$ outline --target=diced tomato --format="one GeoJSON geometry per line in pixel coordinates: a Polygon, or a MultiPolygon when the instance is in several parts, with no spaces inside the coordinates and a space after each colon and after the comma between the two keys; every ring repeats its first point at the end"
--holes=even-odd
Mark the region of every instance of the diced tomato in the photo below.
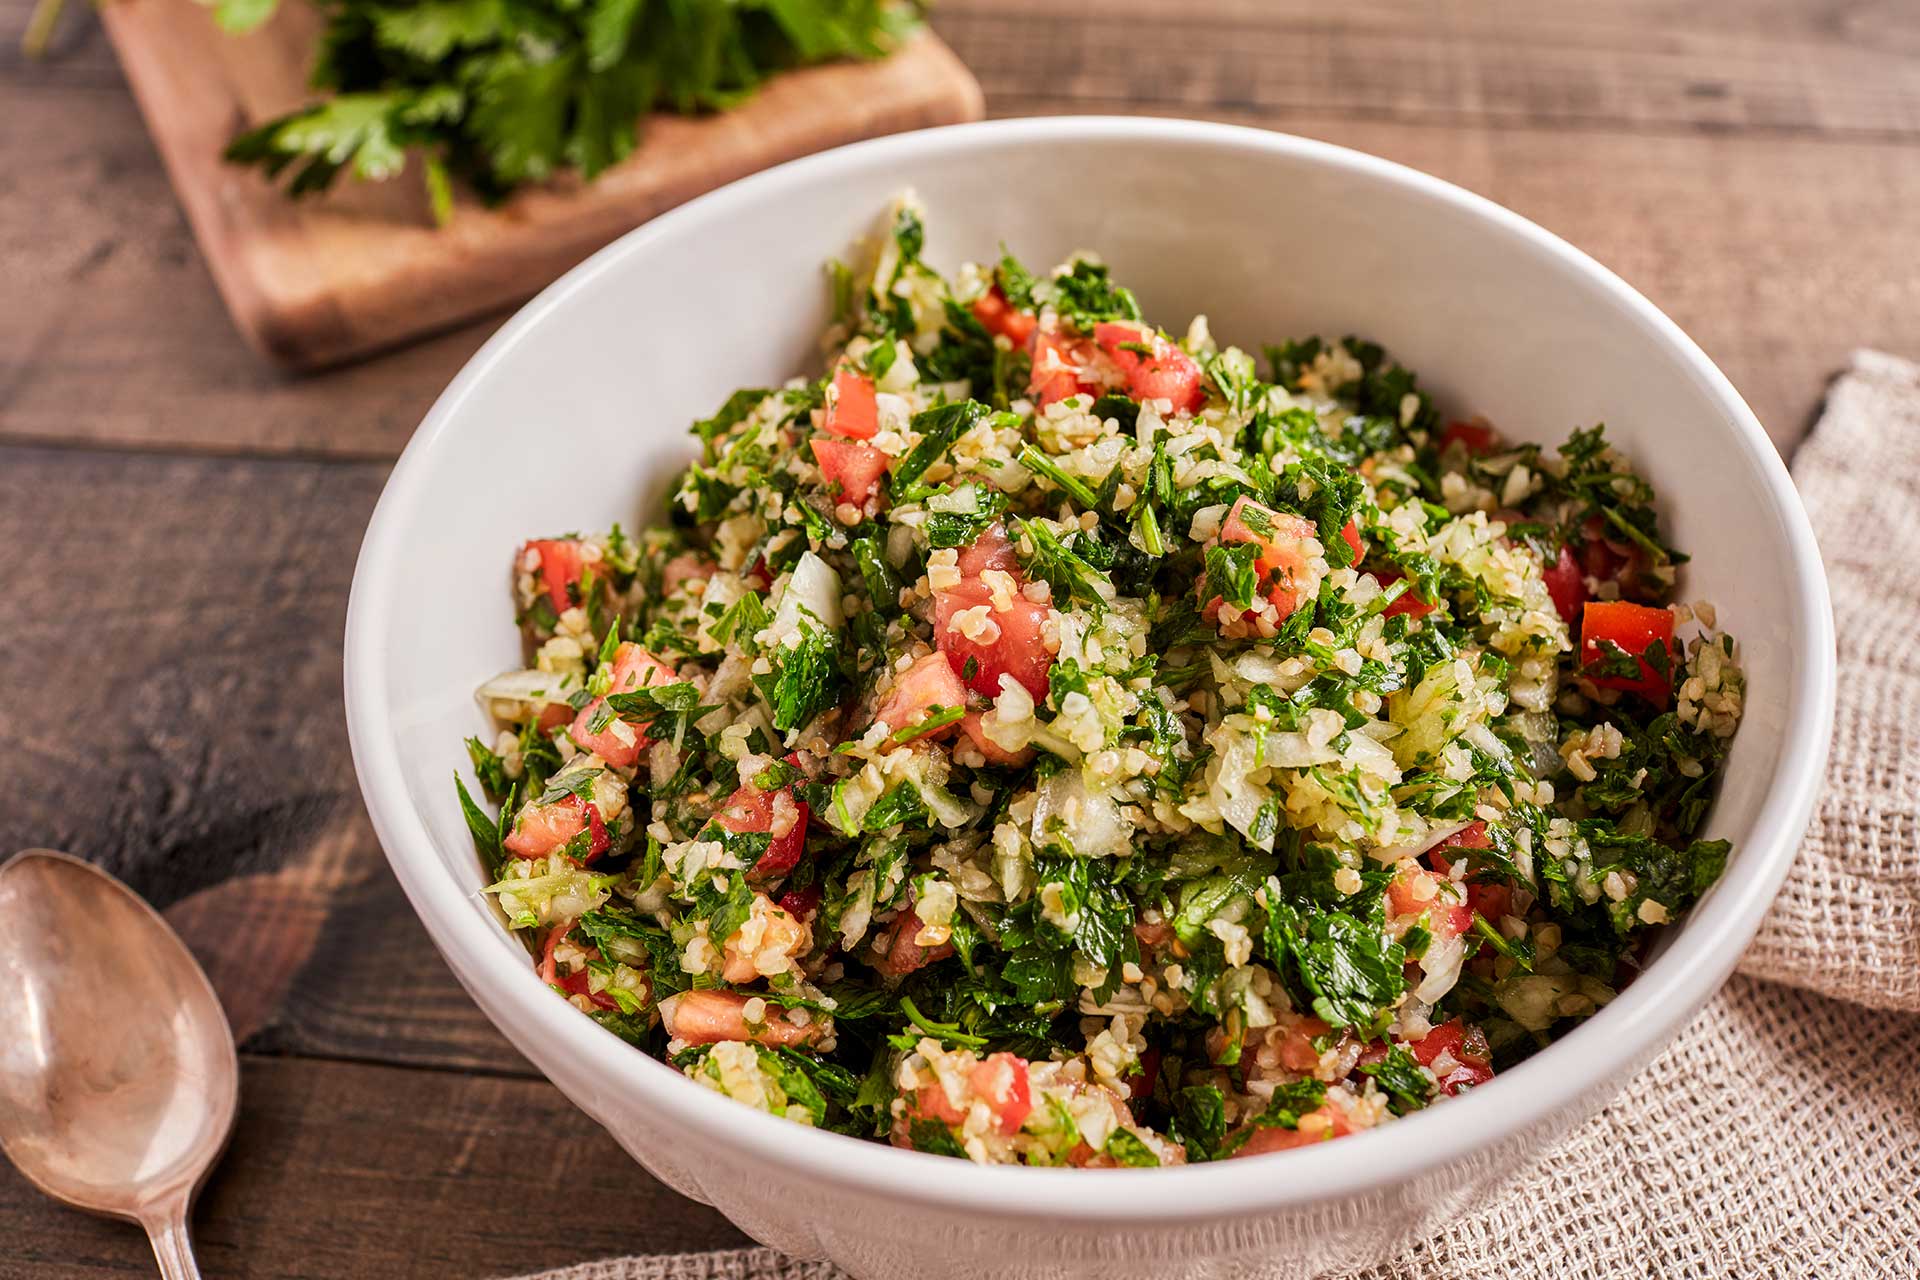
{"type": "Polygon", "coordinates": [[[1352,563],[1357,566],[1365,555],[1365,544],[1358,531],[1356,522],[1351,519],[1341,528],[1341,537],[1352,550],[1352,563]]]}
{"type": "Polygon", "coordinates": [[[1321,1052],[1314,1044],[1315,1039],[1329,1034],[1330,1026],[1318,1017],[1304,1017],[1286,1030],[1278,1050],[1280,1064],[1293,1071],[1310,1072],[1318,1067],[1321,1052]]]}
{"type": "Polygon", "coordinates": [[[971,306],[972,313],[991,334],[1005,337],[1016,347],[1024,347],[1033,334],[1038,322],[1034,313],[1014,308],[999,286],[995,285],[971,306]]]}
{"type": "Polygon", "coordinates": [[[696,552],[685,552],[669,559],[663,569],[662,592],[671,596],[686,582],[709,579],[718,567],[712,559],[696,552]]]}
{"type": "Polygon", "coordinates": [[[1206,398],[1199,367],[1192,357],[1149,327],[1125,322],[1103,322],[1095,325],[1094,338],[1125,377],[1128,393],[1137,400],[1170,400],[1175,411],[1198,412],[1206,398]],[[1145,346],[1146,354],[1133,348],[1145,346]]]}
{"type": "Polygon", "coordinates": [[[1397,917],[1426,915],[1430,931],[1442,938],[1458,937],[1472,927],[1474,909],[1441,887],[1440,880],[1428,871],[1416,868],[1401,872],[1388,886],[1389,913],[1397,917]]]}
{"type": "Polygon", "coordinates": [[[908,975],[932,963],[951,957],[955,951],[950,942],[929,948],[914,940],[924,924],[908,903],[887,927],[887,932],[875,941],[885,941],[885,953],[873,948],[871,963],[883,974],[896,977],[908,975]]]}
{"type": "Polygon", "coordinates": [[[871,379],[844,362],[836,371],[822,424],[824,430],[854,440],[869,440],[878,433],[878,411],[875,385],[871,379]]]}
{"type": "MultiPolygon", "coordinates": [[[[574,973],[563,976],[558,974],[556,951],[558,945],[572,930],[574,922],[570,921],[550,929],[544,944],[542,960],[537,970],[543,982],[560,988],[571,995],[586,995],[598,1007],[604,1009],[618,1009],[618,1004],[612,997],[603,992],[596,993],[591,990],[589,973],[584,967],[574,973]]],[[[599,959],[600,954],[597,949],[589,949],[590,958],[599,959]]]]}
{"type": "Polygon", "coordinates": [[[1159,1046],[1150,1044],[1140,1053],[1138,1069],[1125,1078],[1130,1100],[1137,1104],[1151,1098],[1156,1082],[1159,1078],[1162,1059],[1162,1052],[1159,1046]]]}
{"type": "Polygon", "coordinates": [[[1484,1084],[1494,1078],[1494,1072],[1490,1066],[1475,1064],[1465,1064],[1439,1079],[1439,1090],[1452,1097],[1484,1084]]]}
{"type": "Polygon", "coordinates": [[[569,921],[550,928],[542,947],[542,958],[536,970],[542,981],[553,986],[558,982],[556,953],[556,948],[573,927],[574,921],[569,921]]]}
{"type": "Polygon", "coordinates": [[[1596,686],[1636,693],[1656,706],[1665,707],[1670,694],[1669,682],[1649,664],[1644,654],[1656,642],[1663,644],[1671,655],[1674,626],[1673,614],[1667,610],[1623,601],[1588,601],[1583,608],[1580,655],[1583,666],[1602,659],[1601,641],[1608,641],[1638,660],[1640,676],[1600,676],[1591,678],[1596,686]]]}
{"type": "Polygon", "coordinates": [[[1082,381],[1076,371],[1085,367],[1091,353],[1087,344],[1047,332],[1036,332],[1033,336],[1032,363],[1029,385],[1029,395],[1040,408],[1077,394],[1097,395],[1101,389],[1097,384],[1082,381]]]}
{"type": "Polygon", "coordinates": [[[580,861],[590,864],[610,848],[610,836],[597,806],[587,802],[585,807],[590,840],[587,850],[580,861]]]}
{"type": "Polygon", "coordinates": [[[1550,596],[1558,613],[1570,627],[1576,622],[1587,599],[1585,576],[1570,547],[1562,545],[1554,563],[1543,568],[1543,577],[1550,596]]]}
{"type": "MultiPolygon", "coordinates": [[[[1493,848],[1493,843],[1487,832],[1487,823],[1476,821],[1441,841],[1429,850],[1427,857],[1436,871],[1444,877],[1452,871],[1452,861],[1444,851],[1451,849],[1469,850],[1493,848]]],[[[1502,917],[1511,913],[1512,894],[1509,886],[1497,883],[1470,883],[1465,886],[1468,905],[1474,913],[1496,922],[1502,917]]]]}
{"type": "Polygon", "coordinates": [[[1247,1141],[1233,1154],[1235,1158],[1289,1150],[1349,1135],[1354,1128],[1343,1110],[1331,1103],[1324,1104],[1301,1118],[1299,1127],[1293,1130],[1277,1127],[1255,1129],[1247,1141]]]}
{"type": "Polygon", "coordinates": [[[546,857],[562,850],[583,831],[591,831],[587,850],[579,862],[590,863],[606,852],[610,845],[610,837],[597,808],[578,796],[569,795],[558,801],[544,805],[530,804],[521,810],[513,832],[502,842],[507,851],[524,858],[546,857]]]}
{"type": "Polygon", "coordinates": [[[1476,820],[1438,842],[1429,850],[1427,855],[1432,866],[1443,875],[1451,872],[1451,860],[1444,851],[1455,848],[1467,850],[1492,848],[1493,844],[1484,821],[1476,820]]]}
{"type": "Polygon", "coordinates": [[[984,1102],[995,1118],[1000,1132],[1005,1136],[1017,1132],[1032,1109],[1031,1084],[1027,1061],[1009,1052],[996,1052],[979,1062],[970,1074],[969,1082],[977,1099],[984,1102]]]}
{"type": "Polygon", "coordinates": [[[692,1045],[709,1044],[724,1041],[748,1041],[769,1046],[800,1046],[822,1038],[832,1028],[831,1020],[816,1018],[803,1025],[793,1024],[784,1009],[765,1000],[764,1021],[756,1026],[748,1023],[743,1010],[751,997],[742,992],[722,989],[694,989],[666,999],[659,1005],[662,1022],[669,1036],[692,1045]]]}
{"type": "Polygon", "coordinates": [[[1430,1066],[1442,1052],[1448,1053],[1458,1061],[1485,1064],[1491,1062],[1491,1052],[1484,1034],[1478,1027],[1468,1027],[1462,1019],[1456,1017],[1432,1028],[1426,1036],[1408,1047],[1422,1065],[1430,1066]]]}
{"type": "Polygon", "coordinates": [[[1509,886],[1496,883],[1472,883],[1467,886],[1468,904],[1475,913],[1493,922],[1498,922],[1502,917],[1511,914],[1512,893],[1509,886]]]}
{"type": "Polygon", "coordinates": [[[549,733],[553,730],[570,723],[576,718],[576,713],[570,704],[564,701],[552,701],[543,705],[537,717],[537,726],[542,732],[549,733]]]}
{"type": "Polygon", "coordinates": [[[1472,421],[1456,421],[1448,423],[1441,433],[1438,444],[1442,449],[1457,441],[1471,454],[1483,454],[1491,452],[1499,446],[1499,437],[1495,428],[1483,419],[1476,419],[1472,421]]]}
{"type": "Polygon", "coordinates": [[[750,871],[751,877],[762,879],[783,875],[797,865],[804,851],[811,806],[793,795],[790,788],[761,789],[754,781],[741,784],[713,818],[720,826],[735,834],[772,833],[777,826],[786,826],[784,831],[771,837],[769,845],[750,871]],[[785,810],[792,805],[791,815],[785,810]]]}
{"type": "Polygon", "coordinates": [[[1426,1036],[1407,1047],[1422,1065],[1431,1067],[1444,1052],[1459,1065],[1439,1076],[1440,1089],[1451,1096],[1484,1083],[1493,1078],[1491,1051],[1483,1031],[1478,1027],[1468,1027],[1457,1017],[1433,1028],[1426,1036]]]}
{"type": "Polygon", "coordinates": [[[816,434],[809,442],[826,481],[839,486],[841,500],[861,508],[873,494],[881,477],[886,473],[890,460],[887,454],[872,446],[827,435],[816,434]]]}
{"type": "Polygon", "coordinates": [[[1023,748],[1011,752],[1002,747],[987,734],[983,722],[984,714],[978,711],[969,711],[959,723],[959,727],[965,737],[990,765],[1009,767],[1021,767],[1031,762],[1037,753],[1031,748],[1023,748]]]}
{"type": "Polygon", "coordinates": [[[1603,516],[1595,515],[1584,520],[1580,530],[1580,541],[1576,554],[1581,569],[1586,578],[1617,584],[1622,598],[1639,599],[1648,588],[1645,576],[1651,561],[1644,549],[1629,540],[1620,540],[1613,532],[1603,516]]]}
{"type": "MultiPolygon", "coordinates": [[[[939,651],[925,655],[898,677],[886,700],[874,711],[874,721],[886,723],[896,733],[917,726],[932,708],[965,708],[967,691],[948,658],[939,651]]],[[[951,736],[959,729],[956,722],[917,735],[916,741],[934,741],[951,736]]]]}
{"type": "Polygon", "coordinates": [[[576,598],[584,569],[580,542],[570,540],[532,540],[524,546],[539,552],[540,562],[537,577],[556,613],[563,613],[580,602],[576,598]]]}
{"type": "Polygon", "coordinates": [[[976,578],[989,569],[996,569],[1019,575],[1020,569],[1012,542],[1007,536],[1003,525],[995,523],[981,532],[972,544],[959,550],[957,554],[956,566],[962,578],[976,578]]]}
{"type": "Polygon", "coordinates": [[[935,594],[935,641],[967,687],[991,698],[1000,694],[1000,676],[1009,674],[1037,700],[1046,696],[1053,657],[1045,648],[1043,629],[1051,606],[1033,602],[1017,591],[1008,610],[992,611],[993,591],[979,579],[969,579],[935,594]],[[953,619],[959,612],[982,605],[989,606],[988,617],[998,633],[990,639],[972,640],[953,627],[953,619]]]}
{"type": "Polygon", "coordinates": [[[939,1082],[934,1079],[915,1090],[908,1109],[911,1115],[925,1119],[936,1119],[948,1125],[962,1125],[967,1117],[966,1111],[954,1105],[939,1082]]]}
{"type": "MultiPolygon", "coordinates": [[[[1422,601],[1410,588],[1404,591],[1381,612],[1383,617],[1403,615],[1416,620],[1437,611],[1439,606],[1422,601]]],[[[1383,587],[1404,577],[1398,570],[1383,568],[1377,576],[1383,587]]]]}
{"type": "Polygon", "coordinates": [[[1460,1019],[1456,1018],[1434,1026],[1422,1039],[1410,1043],[1409,1050],[1422,1065],[1429,1065],[1443,1052],[1450,1052],[1460,1044],[1465,1034],[1465,1026],[1460,1019]]]}
{"type": "Polygon", "coordinates": [[[583,968],[573,973],[562,977],[557,985],[571,995],[585,995],[596,1007],[606,1010],[618,1010],[619,1004],[604,991],[596,992],[591,989],[589,970],[583,968]]]}
{"type": "MultiPolygon", "coordinates": [[[[625,723],[615,716],[596,732],[591,729],[604,704],[605,698],[596,698],[583,707],[574,720],[569,733],[576,745],[618,768],[631,768],[652,741],[644,726],[625,723]]],[[[678,678],[674,670],[637,643],[624,642],[616,648],[612,661],[612,681],[608,693],[629,693],[644,687],[653,687],[674,683],[678,678]]]]}
{"type": "Polygon", "coordinates": [[[1602,582],[1615,581],[1630,557],[1614,550],[1598,535],[1588,537],[1582,542],[1579,555],[1579,564],[1583,574],[1602,582]]]}
{"type": "MultiPolygon", "coordinates": [[[[1132,929],[1136,938],[1145,949],[1154,950],[1170,942],[1179,947],[1178,941],[1172,926],[1164,921],[1149,922],[1137,919],[1132,929]]],[[[1182,947],[1178,953],[1183,959],[1187,953],[1182,947]]]]}
{"type": "Polygon", "coordinates": [[[1275,512],[1242,495],[1235,503],[1220,527],[1220,537],[1223,542],[1256,544],[1260,549],[1255,562],[1268,597],[1283,620],[1294,612],[1300,603],[1300,579],[1306,568],[1305,540],[1316,537],[1316,526],[1300,516],[1275,512]]]}
{"type": "Polygon", "coordinates": [[[798,889],[789,889],[782,894],[776,903],[780,908],[801,921],[809,921],[818,909],[823,897],[821,885],[814,883],[798,889]]]}

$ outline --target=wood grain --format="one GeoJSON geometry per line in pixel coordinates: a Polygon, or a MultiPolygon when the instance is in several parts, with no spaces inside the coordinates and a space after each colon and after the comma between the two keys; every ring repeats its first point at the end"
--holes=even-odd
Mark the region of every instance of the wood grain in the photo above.
{"type": "MultiPolygon", "coordinates": [[[[391,458],[490,322],[319,377],[287,378],[261,364],[236,334],[102,33],[86,6],[72,6],[48,62],[25,64],[14,49],[31,0],[0,0],[0,539],[15,551],[0,611],[0,805],[18,842],[59,844],[101,859],[161,904],[209,968],[245,1040],[242,1128],[195,1221],[209,1276],[493,1276],[617,1253],[720,1247],[743,1242],[720,1218],[663,1190],[537,1076],[461,993],[388,875],[357,796],[340,712],[340,639],[352,559],[391,458]]],[[[1859,343],[1920,355],[1920,274],[1913,248],[1920,197],[1920,8],[1891,0],[1619,0],[1604,6],[1539,5],[1528,0],[1356,0],[1334,7],[1302,0],[940,0],[934,26],[982,78],[993,115],[1125,110],[1204,116],[1317,136],[1412,164],[1505,202],[1598,256],[1680,321],[1741,387],[1783,448],[1808,426],[1828,376],[1859,343]]],[[[152,1274],[144,1245],[131,1229],[51,1207],[0,1165],[0,1279],[152,1274]]]]}
{"type": "MultiPolygon", "coordinates": [[[[1856,344],[1920,352],[1911,230],[1920,200],[1920,140],[1886,127],[1825,130],[1863,115],[1810,107],[1834,96],[1887,103],[1886,122],[1920,104],[1913,8],[1774,3],[1750,26],[1720,6],[1637,3],[1575,20],[1551,5],[1531,19],[1509,4],[1487,19],[1477,6],[1386,10],[1362,5],[1311,26],[1298,7],[1204,0],[1186,44],[1211,40],[1218,70],[1184,83],[1190,104],[1152,108],[1277,127],[1369,150],[1452,179],[1512,206],[1612,265],[1692,333],[1740,387],[1779,443],[1794,440],[1812,418],[1826,380],[1856,344]],[[1679,88],[1694,72],[1655,74],[1669,45],[1682,44],[1703,76],[1719,39],[1769,54],[1717,60],[1738,114],[1715,118],[1679,88]],[[1543,86],[1491,114],[1489,86],[1507,85],[1534,46],[1557,51],[1565,99],[1616,104],[1576,118],[1543,86]],[[1320,61],[1346,69],[1325,91],[1372,95],[1336,109],[1246,84],[1290,85],[1320,61]],[[1242,49],[1282,20],[1294,22],[1301,49],[1233,71],[1242,49]],[[1821,93],[1766,88],[1793,74],[1795,48],[1822,71],[1821,93]],[[1574,55],[1594,30],[1614,32],[1614,50],[1588,67],[1574,55]],[[1364,56],[1378,37],[1399,51],[1387,65],[1364,56]],[[1808,108],[1796,117],[1760,107],[1792,99],[1808,108]],[[1661,32],[1635,53],[1627,29],[1661,32]]],[[[0,200],[0,284],[32,304],[0,308],[0,438],[378,458],[395,454],[435,396],[485,335],[470,328],[368,365],[305,379],[278,378],[241,351],[104,50],[79,30],[65,38],[77,63],[0,72],[0,138],[13,161],[0,184],[33,176],[33,199],[0,200]]],[[[987,81],[995,115],[1123,107],[1091,93],[1162,95],[1181,46],[1172,34],[1122,48],[1084,6],[1018,12],[1009,0],[948,0],[935,22],[987,81]]],[[[0,0],[0,37],[22,20],[24,0],[0,0]]]]}
{"type": "Polygon", "coordinates": [[[606,242],[666,209],[733,179],[797,156],[876,135],[979,118],[982,96],[970,73],[936,37],[923,34],[883,61],[818,66],[775,77],[742,108],[697,119],[661,114],[646,122],[644,145],[589,184],[572,175],[521,191],[494,209],[461,192],[448,225],[435,226],[418,173],[381,184],[344,184],[323,197],[293,202],[259,174],[226,164],[220,151],[236,132],[301,106],[321,17],[308,5],[283,5],[268,24],[240,38],[219,30],[207,6],[191,0],[113,0],[100,14],[213,276],[241,333],[268,358],[292,367],[315,367],[359,355],[520,302],[606,242]]]}
{"type": "Polygon", "coordinates": [[[61,571],[45,590],[0,592],[0,633],[9,639],[0,669],[0,797],[18,841],[63,847],[111,869],[166,913],[208,968],[244,1046],[269,1051],[532,1074],[459,988],[393,884],[362,807],[348,749],[341,702],[341,646],[347,589],[362,530],[385,477],[385,465],[186,458],[0,448],[0,546],[61,548],[61,571]]]}
{"type": "MultiPolygon", "coordinates": [[[[200,1198],[193,1225],[200,1264],[208,1277],[297,1276],[310,1280],[503,1276],[626,1253],[695,1251],[751,1244],[716,1212],[678,1196],[647,1175],[607,1134],[542,1081],[243,1055],[240,1120],[227,1155],[200,1198]]],[[[0,1160],[0,1280],[65,1280],[114,1274],[152,1276],[151,1256],[138,1229],[54,1206],[0,1160]]]]}
{"type": "Polygon", "coordinates": [[[1427,125],[1712,132],[1753,131],[1890,139],[1920,136],[1920,8],[1898,3],[1812,3],[1796,0],[1703,4],[1690,0],[1621,0],[1603,5],[1542,5],[1530,0],[1468,0],[1410,5],[1391,0],[1356,0],[1338,5],[1242,0],[1167,5],[1159,0],[1125,0],[1034,6],[1022,0],[945,0],[936,13],[936,26],[976,70],[997,112],[1014,100],[1049,99],[1081,111],[1123,108],[1275,115],[1296,112],[1427,125]]]}

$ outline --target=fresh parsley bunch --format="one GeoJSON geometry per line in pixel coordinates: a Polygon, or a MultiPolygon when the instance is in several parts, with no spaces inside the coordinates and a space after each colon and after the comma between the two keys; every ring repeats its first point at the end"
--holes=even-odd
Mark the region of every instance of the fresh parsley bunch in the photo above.
{"type": "MultiPolygon", "coordinates": [[[[399,174],[411,149],[424,152],[426,180],[438,218],[451,212],[451,178],[463,179],[488,202],[571,167],[590,179],[633,151],[641,118],[654,109],[691,113],[736,107],[778,70],[836,59],[881,57],[895,48],[921,17],[919,0],[348,0],[319,0],[327,20],[310,83],[330,97],[234,137],[226,158],[287,178],[293,196],[326,189],[346,169],[359,179],[384,180],[399,174]]],[[[213,0],[217,20],[230,31],[248,31],[270,17],[279,0],[213,0]]]]}

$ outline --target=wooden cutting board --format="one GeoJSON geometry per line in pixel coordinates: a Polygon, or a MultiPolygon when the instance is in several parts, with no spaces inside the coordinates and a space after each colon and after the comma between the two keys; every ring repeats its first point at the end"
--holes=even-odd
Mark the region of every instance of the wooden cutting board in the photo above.
{"type": "Polygon", "coordinates": [[[778,75],[739,110],[711,117],[654,117],[634,155],[589,184],[570,177],[527,190],[491,210],[463,192],[450,225],[435,227],[417,168],[383,184],[341,183],[334,192],[293,202],[259,175],[222,162],[221,149],[236,132],[303,104],[318,15],[300,0],[285,0],[273,22],[246,36],[227,35],[196,0],[105,0],[101,16],[225,303],[243,336],[266,357],[292,368],[311,368],[355,357],[522,301],[596,249],[654,215],[729,181],[794,157],[867,137],[980,118],[981,88],[951,50],[928,31],[883,62],[826,65],[778,75]]]}

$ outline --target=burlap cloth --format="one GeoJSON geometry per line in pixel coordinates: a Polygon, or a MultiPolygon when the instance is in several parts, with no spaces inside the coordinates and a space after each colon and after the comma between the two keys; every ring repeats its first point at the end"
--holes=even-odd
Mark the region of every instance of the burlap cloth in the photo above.
{"type": "MultiPolygon", "coordinates": [[[[1840,667],[1838,712],[1827,783],[1795,867],[1734,979],[1663,1054],[1609,1106],[1486,1208],[1455,1221],[1387,1266],[1347,1280],[1500,1280],[1510,1278],[1920,1277],[1920,728],[1920,365],[1864,351],[1831,389],[1825,413],[1792,468],[1822,546],[1834,598],[1840,667]]],[[[613,1260],[546,1274],[538,1280],[838,1280],[837,1269],[755,1249],[613,1260]]]]}

